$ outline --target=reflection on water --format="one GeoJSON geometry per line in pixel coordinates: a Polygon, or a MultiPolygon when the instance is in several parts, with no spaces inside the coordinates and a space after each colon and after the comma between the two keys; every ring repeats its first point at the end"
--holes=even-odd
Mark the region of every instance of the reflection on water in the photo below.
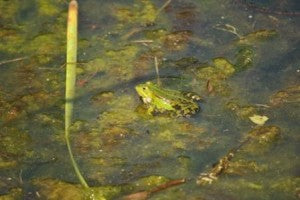
{"type": "MultiPolygon", "coordinates": [[[[78,1],[80,8],[78,66],[74,121],[71,128],[71,140],[74,155],[86,180],[93,188],[92,195],[109,199],[121,198],[126,195],[130,200],[135,197],[157,199],[299,199],[299,140],[298,131],[300,91],[299,52],[299,3],[295,1],[203,1],[183,1],[173,0],[169,3],[153,0],[112,2],[89,0],[78,1]],[[162,84],[145,93],[134,91],[137,85],[150,81],[156,83],[154,56],[157,60],[162,84]],[[196,113],[189,112],[194,102],[186,97],[196,93],[204,99],[199,103],[200,111],[196,113]],[[168,109],[172,113],[189,113],[190,117],[168,114],[168,109]],[[259,120],[268,117],[268,121],[250,121],[255,117],[259,120]],[[144,102],[139,101],[139,94],[144,98],[144,102]]],[[[80,187],[69,160],[64,139],[64,110],[65,45],[67,1],[0,1],[0,72],[0,192],[3,198],[18,199],[84,199],[91,195],[80,187]]]]}

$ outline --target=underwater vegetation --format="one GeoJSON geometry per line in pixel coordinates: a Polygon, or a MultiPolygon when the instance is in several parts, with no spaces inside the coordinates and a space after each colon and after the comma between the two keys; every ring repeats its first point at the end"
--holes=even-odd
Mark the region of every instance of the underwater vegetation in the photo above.
{"type": "MultiPolygon", "coordinates": [[[[54,1],[48,0],[0,1],[0,199],[212,199],[299,199],[298,157],[297,153],[299,140],[297,125],[299,118],[299,68],[298,47],[299,29],[296,25],[297,16],[263,12],[255,9],[245,9],[245,1],[235,5],[234,1],[185,1],[131,0],[109,2],[92,0],[79,1],[78,36],[77,60],[66,61],[67,10],[69,1],[63,0],[54,1]],[[76,87],[76,92],[66,98],[73,103],[73,120],[69,122],[69,143],[79,171],[84,181],[79,181],[71,165],[64,138],[64,96],[66,79],[65,74],[71,65],[73,76],[72,85],[76,87]]],[[[271,7],[281,2],[277,1],[263,4],[271,7]]]]}

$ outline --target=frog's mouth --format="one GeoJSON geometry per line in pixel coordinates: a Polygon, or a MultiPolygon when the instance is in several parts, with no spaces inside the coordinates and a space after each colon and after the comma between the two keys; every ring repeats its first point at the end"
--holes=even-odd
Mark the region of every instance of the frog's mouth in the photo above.
{"type": "Polygon", "coordinates": [[[144,103],[147,104],[151,102],[151,98],[147,97],[145,97],[139,96],[140,100],[144,103]]]}
{"type": "Polygon", "coordinates": [[[139,96],[140,101],[144,103],[143,98],[142,96],[139,96]]]}

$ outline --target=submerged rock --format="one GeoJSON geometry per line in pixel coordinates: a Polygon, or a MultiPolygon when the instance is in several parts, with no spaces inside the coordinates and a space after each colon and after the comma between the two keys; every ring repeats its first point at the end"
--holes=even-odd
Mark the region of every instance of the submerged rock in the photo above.
{"type": "Polygon", "coordinates": [[[300,101],[300,85],[293,85],[295,86],[291,86],[283,90],[277,92],[270,97],[270,102],[272,106],[278,106],[287,103],[299,103],[300,101]]]}

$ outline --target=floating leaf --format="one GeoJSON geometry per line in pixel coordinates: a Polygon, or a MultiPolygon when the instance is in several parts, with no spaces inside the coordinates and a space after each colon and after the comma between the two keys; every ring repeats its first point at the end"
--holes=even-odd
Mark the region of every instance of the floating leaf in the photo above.
{"type": "Polygon", "coordinates": [[[254,123],[258,125],[264,125],[265,123],[269,118],[267,116],[263,116],[254,114],[254,115],[248,118],[254,123]]]}

